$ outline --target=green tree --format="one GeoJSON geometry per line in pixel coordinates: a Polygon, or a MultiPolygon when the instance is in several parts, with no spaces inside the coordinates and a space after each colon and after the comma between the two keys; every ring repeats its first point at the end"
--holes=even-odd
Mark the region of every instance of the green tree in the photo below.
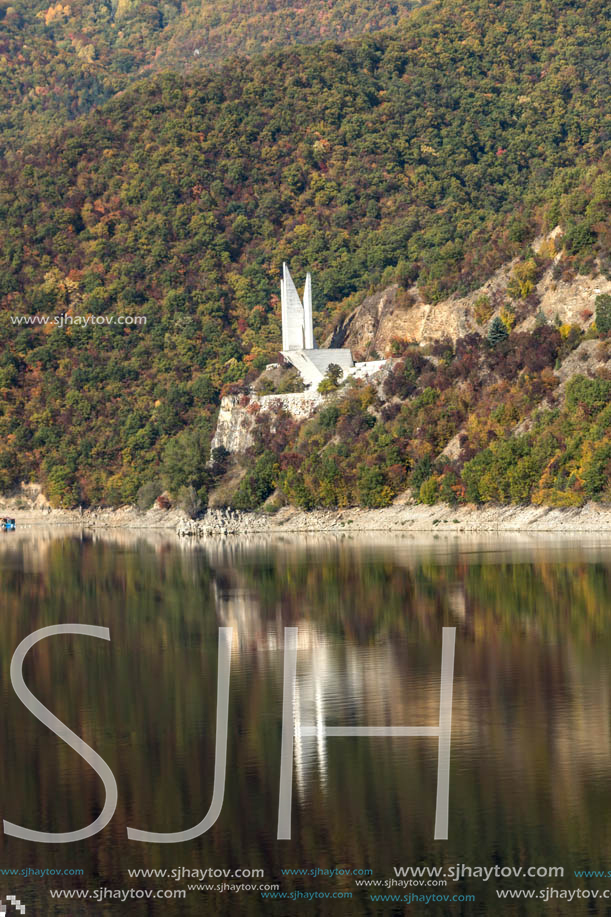
{"type": "Polygon", "coordinates": [[[276,485],[278,470],[276,458],[271,452],[264,452],[257,460],[254,466],[242,479],[232,500],[232,505],[237,509],[244,511],[252,511],[260,507],[263,502],[271,495],[276,485]]]}
{"type": "Polygon", "coordinates": [[[281,481],[281,488],[287,499],[292,503],[301,509],[308,511],[314,507],[315,503],[314,496],[304,481],[302,473],[293,468],[289,468],[282,474],[281,481]]]}
{"type": "Polygon", "coordinates": [[[161,470],[164,487],[176,498],[184,487],[193,487],[200,497],[206,499],[206,486],[209,476],[207,465],[208,443],[203,431],[187,429],[172,438],[166,446],[163,453],[161,470]]]}
{"type": "Polygon", "coordinates": [[[322,394],[327,394],[337,389],[343,374],[341,367],[336,364],[331,363],[328,367],[325,376],[318,386],[318,391],[322,394]]]}
{"type": "Polygon", "coordinates": [[[505,325],[499,316],[496,316],[493,320],[489,329],[487,339],[491,347],[497,347],[508,339],[508,332],[505,325]]]}
{"type": "Polygon", "coordinates": [[[136,503],[140,510],[145,511],[151,507],[156,499],[162,492],[162,486],[160,482],[156,480],[152,481],[148,481],[140,487],[137,494],[136,503]]]}
{"type": "Polygon", "coordinates": [[[419,494],[419,501],[428,505],[432,505],[436,503],[439,495],[439,487],[437,478],[431,476],[421,483],[419,494]]]}
{"type": "Polygon", "coordinates": [[[360,501],[365,507],[372,508],[378,508],[387,506],[392,502],[393,493],[382,470],[377,467],[366,466],[361,468],[358,474],[358,488],[360,501]]]}
{"type": "Polygon", "coordinates": [[[595,314],[596,328],[600,334],[605,335],[611,331],[611,294],[600,294],[596,296],[595,305],[595,314]]]}

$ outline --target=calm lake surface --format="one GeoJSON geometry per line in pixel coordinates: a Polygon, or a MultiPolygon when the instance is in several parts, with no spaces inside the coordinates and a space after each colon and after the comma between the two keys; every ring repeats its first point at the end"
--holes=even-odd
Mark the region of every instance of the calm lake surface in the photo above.
{"type": "Polygon", "coordinates": [[[71,831],[93,822],[104,804],[104,785],[89,765],[23,707],[11,687],[8,666],[21,639],[47,625],[77,623],[109,627],[111,643],[84,636],[52,636],[30,650],[23,672],[30,691],[108,762],[118,784],[118,805],[111,823],[93,838],[74,844],[37,844],[0,834],[1,869],[83,869],[79,876],[0,876],[1,898],[14,893],[33,915],[232,914],[605,914],[611,902],[498,900],[497,889],[611,889],[611,879],[576,879],[574,870],[611,868],[611,539],[493,538],[354,538],[300,536],[184,543],[169,536],[31,529],[0,535],[2,708],[1,811],[4,820],[41,831],[71,831]],[[438,741],[434,738],[301,738],[294,742],[292,840],[277,841],[283,686],[283,643],[285,626],[299,627],[294,719],[304,725],[438,725],[442,627],[456,627],[448,841],[434,841],[438,741]],[[127,840],[126,828],[175,833],[199,823],[210,807],[214,774],[218,627],[233,627],[225,795],[220,817],[206,834],[185,844],[146,844],[127,840]],[[353,892],[351,900],[263,900],[261,891],[189,892],[183,900],[91,899],[97,889],[187,890],[198,878],[131,878],[127,869],[263,869],[263,878],[203,878],[202,883],[277,884],[282,892],[353,892]],[[564,867],[564,878],[463,878],[438,889],[356,887],[354,876],[286,876],[282,869],[371,869],[370,879],[395,879],[394,866],[564,867]],[[409,904],[372,901],[372,893],[474,895],[475,902],[409,904]],[[48,889],[89,889],[89,900],[52,900],[48,889]]]}

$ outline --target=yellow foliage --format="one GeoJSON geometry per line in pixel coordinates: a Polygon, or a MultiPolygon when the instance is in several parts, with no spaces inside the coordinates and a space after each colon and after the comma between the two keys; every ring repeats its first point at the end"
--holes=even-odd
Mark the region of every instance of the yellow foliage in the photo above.
{"type": "Polygon", "coordinates": [[[497,477],[493,471],[488,471],[480,477],[479,488],[480,496],[484,502],[499,501],[503,500],[498,488],[497,477]]]}
{"type": "Polygon", "coordinates": [[[66,306],[80,303],[82,298],[79,293],[79,283],[70,276],[64,276],[58,268],[54,267],[45,273],[42,287],[45,292],[54,292],[58,294],[62,304],[66,306]]]}
{"type": "Polygon", "coordinates": [[[533,258],[527,261],[516,264],[512,277],[508,285],[507,291],[512,298],[516,299],[520,298],[524,299],[533,291],[537,276],[537,265],[533,258]]]}
{"type": "Polygon", "coordinates": [[[581,506],[586,501],[582,494],[571,491],[559,491],[553,488],[540,488],[533,493],[531,501],[534,505],[545,505],[557,507],[566,507],[581,506]]]}
{"type": "Polygon", "coordinates": [[[305,245],[306,242],[310,240],[311,234],[311,227],[307,224],[299,224],[294,227],[291,235],[294,240],[299,244],[305,245]]]}
{"type": "Polygon", "coordinates": [[[573,332],[577,332],[577,334],[581,334],[582,329],[580,325],[572,323],[573,324],[564,324],[560,327],[559,331],[563,337],[567,337],[573,332]],[[567,329],[569,330],[562,330],[567,329]]]}
{"type": "Polygon", "coordinates": [[[539,257],[544,260],[549,260],[554,258],[557,253],[554,239],[550,238],[543,241],[539,248],[538,253],[539,257]]]}
{"type": "Polygon", "coordinates": [[[574,472],[580,484],[583,484],[585,474],[592,461],[598,443],[594,443],[587,438],[582,444],[580,452],[579,464],[574,468],[574,472]]]}
{"type": "Polygon", "coordinates": [[[516,319],[514,310],[509,306],[503,306],[500,311],[500,318],[509,333],[512,329],[516,319]]]}
{"type": "Polygon", "coordinates": [[[485,324],[492,316],[493,312],[493,308],[487,295],[480,295],[475,301],[473,305],[473,310],[476,322],[481,325],[485,324]]]}
{"type": "Polygon", "coordinates": [[[115,20],[118,20],[124,17],[130,10],[133,5],[133,0],[117,0],[115,12],[115,20]]]}
{"type": "Polygon", "coordinates": [[[55,5],[51,5],[46,11],[42,13],[46,25],[48,25],[52,22],[62,17],[66,17],[70,15],[71,9],[69,5],[62,5],[60,2],[55,5]]]}
{"type": "Polygon", "coordinates": [[[95,55],[95,47],[91,44],[83,45],[80,41],[75,42],[75,47],[77,51],[77,55],[79,58],[88,62],[93,62],[95,55]]]}
{"type": "Polygon", "coordinates": [[[237,301],[242,302],[247,299],[250,289],[250,284],[249,280],[236,272],[230,272],[228,275],[228,280],[234,292],[237,301]]]}

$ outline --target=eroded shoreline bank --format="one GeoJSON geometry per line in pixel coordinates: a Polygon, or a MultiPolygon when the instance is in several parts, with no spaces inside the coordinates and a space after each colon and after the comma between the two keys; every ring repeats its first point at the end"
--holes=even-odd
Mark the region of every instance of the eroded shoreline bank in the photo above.
{"type": "Polygon", "coordinates": [[[267,534],[297,532],[311,533],[340,532],[421,532],[468,533],[541,532],[564,534],[590,533],[611,534],[611,506],[589,503],[582,507],[560,508],[517,506],[454,507],[443,504],[430,506],[405,503],[379,509],[314,510],[307,512],[286,506],[274,514],[246,513],[228,509],[212,509],[196,520],[191,520],[182,511],[153,509],[143,512],[131,506],[109,509],[67,510],[16,506],[10,501],[1,501],[0,514],[15,516],[17,525],[74,525],[92,528],[150,529],[175,531],[181,537],[196,538],[218,535],[267,534]]]}
{"type": "Polygon", "coordinates": [[[198,538],[218,534],[302,532],[313,533],[322,532],[466,532],[473,533],[534,532],[611,534],[611,506],[606,507],[595,504],[567,509],[555,509],[544,507],[491,506],[482,508],[470,507],[454,507],[446,505],[397,504],[383,509],[362,509],[358,508],[330,511],[319,510],[304,512],[291,507],[285,507],[272,516],[242,513],[229,510],[212,510],[199,520],[190,520],[180,523],[177,529],[179,535],[198,538]]]}

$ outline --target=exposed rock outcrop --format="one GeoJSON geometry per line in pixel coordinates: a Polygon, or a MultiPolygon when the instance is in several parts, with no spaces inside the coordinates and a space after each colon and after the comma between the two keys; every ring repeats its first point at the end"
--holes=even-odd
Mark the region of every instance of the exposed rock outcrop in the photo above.
{"type": "MultiPolygon", "coordinates": [[[[564,280],[561,273],[563,254],[558,253],[532,289],[531,306],[511,299],[508,289],[517,260],[506,264],[478,289],[466,297],[452,296],[435,304],[425,303],[417,286],[403,291],[396,284],[365,298],[363,303],[342,319],[325,345],[335,347],[346,347],[368,359],[375,353],[381,357],[390,355],[393,339],[424,344],[447,338],[455,342],[457,338],[476,331],[485,336],[491,322],[500,312],[502,306],[516,307],[517,313],[526,308],[528,314],[517,319],[516,330],[532,330],[539,316],[550,322],[588,327],[594,319],[596,295],[611,292],[611,280],[601,275],[593,277],[580,275],[564,280]],[[476,303],[485,297],[490,304],[489,314],[484,318],[477,314],[476,303]]],[[[546,241],[551,243],[557,234],[551,233],[546,240],[538,240],[537,249],[546,241]]]]}
{"type": "Polygon", "coordinates": [[[555,397],[562,396],[570,379],[577,375],[581,375],[592,378],[601,375],[601,369],[611,374],[611,343],[594,339],[581,342],[578,347],[569,354],[555,371],[555,375],[560,378],[561,383],[555,393],[555,397]]]}
{"type": "Polygon", "coordinates": [[[268,413],[273,420],[282,410],[298,420],[307,419],[324,401],[324,397],[317,392],[308,392],[277,395],[236,395],[226,396],[222,399],[216,428],[211,445],[211,450],[222,447],[232,454],[243,453],[252,445],[252,433],[257,415],[268,413]]]}

